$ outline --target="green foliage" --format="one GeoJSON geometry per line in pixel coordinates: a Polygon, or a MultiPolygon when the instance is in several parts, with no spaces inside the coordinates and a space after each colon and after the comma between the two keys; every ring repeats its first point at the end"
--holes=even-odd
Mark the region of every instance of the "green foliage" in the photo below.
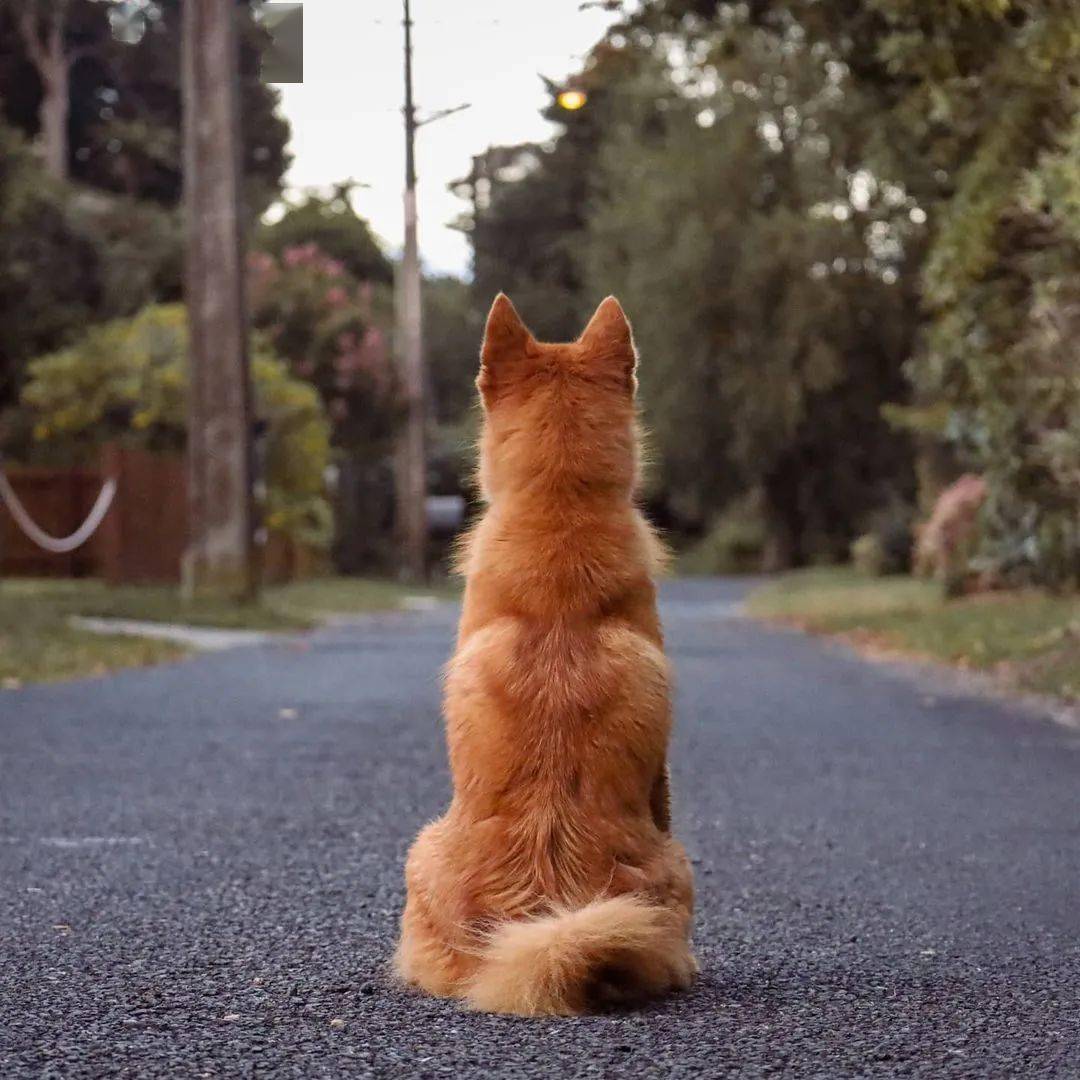
{"type": "Polygon", "coordinates": [[[249,260],[249,290],[252,321],[277,353],[287,361],[293,374],[317,388],[332,422],[335,445],[352,454],[376,460],[385,454],[399,418],[395,397],[395,383],[388,332],[384,329],[391,322],[391,301],[386,287],[357,282],[341,263],[310,242],[284,250],[279,260],[264,252],[253,253],[249,260]]]}
{"type": "Polygon", "coordinates": [[[97,277],[99,292],[95,320],[107,320],[131,315],[149,303],[175,301],[181,299],[184,252],[184,240],[180,211],[126,196],[111,195],[83,188],[73,191],[67,200],[71,221],[94,246],[98,261],[97,277]]]}
{"type": "Polygon", "coordinates": [[[26,453],[31,442],[25,418],[15,407],[29,358],[63,347],[82,334],[87,325],[101,320],[127,316],[156,299],[176,299],[180,292],[182,245],[177,211],[60,182],[46,176],[37,158],[16,131],[0,124],[0,310],[18,315],[0,321],[0,443],[9,452],[26,453]]]}
{"type": "Polygon", "coordinates": [[[883,572],[887,574],[907,573],[911,568],[915,538],[913,527],[913,509],[908,505],[896,499],[873,512],[868,521],[870,532],[877,540],[881,551],[883,572]]]}
{"type": "Polygon", "coordinates": [[[452,276],[432,276],[425,279],[423,287],[424,309],[424,337],[427,367],[431,385],[432,405],[438,422],[453,424],[470,413],[475,399],[474,381],[478,372],[480,340],[483,334],[482,314],[473,303],[473,294],[468,283],[452,276]]]}
{"type": "Polygon", "coordinates": [[[99,254],[92,239],[79,227],[70,211],[62,184],[51,183],[43,174],[39,164],[18,134],[0,123],[0,310],[9,314],[0,320],[0,411],[16,399],[24,362],[32,355],[66,341],[89,320],[100,302],[99,254]]]}
{"type": "MultiPolygon", "coordinates": [[[[36,419],[35,435],[40,439],[76,446],[101,443],[112,438],[131,438],[154,449],[181,449],[185,439],[187,378],[187,315],[180,305],[149,307],[133,318],[93,326],[75,345],[32,361],[22,399],[36,419]]],[[[285,364],[258,344],[252,363],[256,415],[267,422],[265,453],[266,498],[264,512],[266,525],[310,545],[326,545],[332,521],[324,492],[324,472],[329,460],[328,426],[316,389],[290,375],[285,364]]]]}
{"type": "Polygon", "coordinates": [[[328,257],[338,262],[358,281],[392,283],[393,274],[392,265],[374,236],[367,221],[357,215],[350,202],[353,183],[338,184],[330,197],[324,198],[313,192],[307,193],[301,202],[287,204],[284,214],[271,224],[264,224],[257,233],[254,247],[280,258],[290,249],[313,244],[328,257]]]}
{"type": "Polygon", "coordinates": [[[869,533],[858,536],[852,543],[850,550],[851,562],[857,572],[869,577],[879,577],[885,573],[886,561],[885,555],[880,538],[876,534],[869,533]]]}
{"type": "MultiPolygon", "coordinates": [[[[180,53],[181,0],[142,0],[136,5],[107,0],[66,0],[63,33],[66,53],[71,60],[70,166],[72,179],[97,189],[176,206],[181,196],[180,132],[181,128],[180,53]]],[[[243,171],[247,206],[257,216],[278,196],[289,159],[286,149],[289,125],[275,113],[279,93],[259,78],[259,53],[265,42],[264,32],[255,24],[249,0],[234,0],[239,8],[243,171]]],[[[27,0],[0,0],[0,112],[5,120],[31,138],[39,131],[40,78],[31,63],[14,21],[27,0]]]]}
{"type": "Polygon", "coordinates": [[[474,246],[474,282],[478,307],[501,291],[511,294],[535,333],[544,340],[568,340],[579,334],[585,315],[581,294],[581,276],[573,255],[573,240],[583,226],[582,211],[586,194],[583,181],[586,174],[577,172],[572,157],[531,143],[518,146],[495,148],[474,159],[473,174],[459,184],[458,191],[473,198],[473,211],[466,223],[474,246]]]}
{"type": "Polygon", "coordinates": [[[914,543],[911,509],[898,500],[874,512],[868,519],[868,531],[855,539],[851,544],[850,553],[851,561],[856,568],[870,576],[892,575],[906,573],[911,569],[914,543]]]}
{"type": "Polygon", "coordinates": [[[643,359],[639,378],[655,454],[654,485],[678,520],[690,526],[709,520],[741,491],[761,491],[770,542],[767,561],[775,565],[843,555],[857,526],[888,494],[907,489],[907,443],[889,430],[879,411],[883,400],[903,394],[901,367],[910,347],[915,297],[906,261],[921,239],[904,192],[862,168],[868,150],[857,134],[865,103],[839,63],[809,48],[789,24],[761,28],[733,8],[707,29],[697,26],[672,53],[670,40],[656,51],[658,70],[648,70],[624,89],[625,119],[600,152],[601,179],[582,251],[596,293],[616,292],[630,310],[643,359]]]}
{"type": "MultiPolygon", "coordinates": [[[[178,206],[180,191],[179,0],[143,0],[136,4],[94,0],[65,0],[63,5],[37,0],[0,0],[0,310],[18,315],[0,320],[0,442],[8,452],[27,453],[28,437],[23,417],[14,407],[28,358],[65,347],[91,323],[130,315],[149,303],[179,299],[182,264],[182,240],[178,206]],[[25,141],[37,136],[41,127],[42,75],[20,30],[20,18],[32,3],[37,7],[41,34],[58,17],[63,58],[70,73],[69,162],[72,184],[51,179],[25,141]]],[[[274,114],[277,97],[258,77],[258,56],[263,40],[246,0],[240,6],[244,173],[248,207],[258,213],[277,195],[288,160],[285,153],[288,125],[274,114]]]]}
{"type": "Polygon", "coordinates": [[[73,330],[82,329],[88,321],[129,315],[155,298],[176,299],[180,294],[183,251],[179,214],[156,205],[55,181],[44,175],[36,156],[14,129],[0,126],[0,306],[20,316],[0,323],[0,357],[9,372],[28,356],[62,343],[73,330]]]}
{"type": "Polygon", "coordinates": [[[760,505],[760,499],[749,497],[736,500],[719,516],[703,538],[696,542],[679,560],[679,571],[690,574],[738,574],[760,572],[767,542],[766,526],[760,505]]]}
{"type": "Polygon", "coordinates": [[[927,141],[935,156],[955,172],[955,190],[944,205],[922,279],[930,316],[924,347],[908,366],[920,400],[948,411],[943,433],[964,466],[982,474],[989,485],[973,567],[999,576],[1065,587],[1080,584],[1080,378],[1075,343],[1080,329],[1078,275],[1080,271],[1080,127],[1075,86],[1080,76],[1080,14],[1073,5],[1049,3],[941,4],[954,23],[952,40],[937,38],[929,49],[912,28],[921,20],[906,4],[893,4],[895,21],[906,28],[892,60],[914,87],[900,120],[912,125],[911,102],[934,98],[943,117],[960,132],[928,132],[927,141]]]}
{"type": "Polygon", "coordinates": [[[483,314],[473,302],[473,292],[468,283],[450,276],[432,276],[424,280],[424,339],[431,405],[435,422],[428,444],[429,485],[433,494],[472,494],[471,478],[474,472],[474,452],[479,416],[475,408],[479,347],[483,332],[483,314]]]}
{"type": "Polygon", "coordinates": [[[332,510],[325,497],[325,472],[330,459],[329,429],[317,392],[308,384],[291,376],[286,365],[275,357],[257,354],[252,362],[256,414],[268,423],[263,462],[267,483],[264,519],[268,528],[279,531],[308,546],[325,548],[331,540],[333,528],[332,510]]]}
{"type": "Polygon", "coordinates": [[[646,421],[653,432],[650,502],[675,529],[701,530],[748,491],[762,493],[771,565],[843,556],[854,536],[870,531],[889,547],[873,519],[883,506],[912,503],[912,454],[927,507],[938,489],[966,468],[984,475],[990,485],[973,569],[1066,587],[1080,578],[1077,337],[1080,152],[1075,85],[1080,81],[1080,8],[1052,0],[866,0],[730,3],[719,0],[649,0],[597,45],[577,79],[591,92],[586,109],[560,117],[565,129],[551,147],[496,147],[478,159],[461,192],[471,197],[478,303],[507,288],[542,335],[571,336],[593,302],[609,291],[619,294],[630,311],[643,360],[640,375],[646,421]]]}
{"type": "Polygon", "coordinates": [[[558,85],[547,83],[552,98],[544,116],[562,127],[559,138],[549,145],[532,143],[495,147],[474,158],[472,172],[455,185],[455,190],[472,204],[463,224],[471,236],[474,250],[474,286],[479,306],[489,305],[497,291],[509,292],[536,334],[544,340],[571,340],[579,334],[588,316],[588,287],[578,248],[586,226],[590,201],[599,195],[602,180],[596,168],[599,153],[617,120],[618,98],[641,59],[636,51],[609,48],[603,41],[595,47],[575,84],[588,93],[588,107],[570,113],[556,105],[558,85]]]}

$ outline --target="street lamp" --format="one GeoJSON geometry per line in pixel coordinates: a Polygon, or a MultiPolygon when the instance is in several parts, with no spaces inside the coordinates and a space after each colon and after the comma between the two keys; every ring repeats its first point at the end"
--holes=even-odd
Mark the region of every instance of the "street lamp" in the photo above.
{"type": "Polygon", "coordinates": [[[577,89],[564,89],[557,95],[556,100],[559,106],[566,111],[576,111],[582,108],[587,103],[588,97],[584,90],[577,89]]]}

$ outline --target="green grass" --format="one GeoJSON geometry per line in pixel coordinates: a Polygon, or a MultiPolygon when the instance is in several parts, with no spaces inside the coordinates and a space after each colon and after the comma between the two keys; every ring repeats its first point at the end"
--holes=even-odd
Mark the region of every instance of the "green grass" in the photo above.
{"type": "Polygon", "coordinates": [[[102,637],[74,629],[68,622],[70,615],[81,611],[81,601],[99,599],[102,587],[93,582],[18,580],[0,581],[0,686],[10,689],[27,682],[52,681],[104,673],[115,668],[146,665],[183,656],[185,649],[171,643],[126,637],[102,637]]]}
{"type": "MultiPolygon", "coordinates": [[[[165,586],[129,586],[109,587],[97,581],[62,582],[61,592],[69,597],[72,613],[88,616],[186,624],[201,627],[282,631],[311,628],[313,619],[301,611],[283,611],[266,597],[261,603],[241,605],[202,597],[189,601],[182,600],[176,588],[165,586]]],[[[51,593],[50,583],[37,583],[39,591],[51,593]]]]}
{"type": "Polygon", "coordinates": [[[442,583],[433,586],[411,587],[390,580],[352,577],[336,577],[310,579],[268,589],[265,594],[266,602],[278,613],[286,616],[317,621],[320,617],[332,615],[345,615],[399,608],[406,598],[419,596],[453,600],[461,591],[452,584],[442,583]]]}
{"type": "Polygon", "coordinates": [[[945,601],[936,585],[907,578],[869,579],[842,567],[794,572],[765,585],[750,596],[749,611],[756,616],[792,623],[814,632],[842,634],[867,647],[882,648],[1000,674],[1015,687],[1053,694],[1068,700],[1080,700],[1080,598],[1051,596],[1035,590],[991,593],[945,601]]]}
{"type": "Polygon", "coordinates": [[[52,681],[103,673],[117,668],[139,666],[182,657],[187,650],[175,644],[131,637],[95,635],[69,625],[73,615],[179,623],[204,627],[274,631],[302,630],[314,626],[326,615],[344,615],[397,608],[405,597],[417,595],[447,597],[454,594],[448,587],[414,589],[389,581],[354,578],[331,578],[303,581],[266,589],[259,605],[238,605],[206,599],[184,602],[175,588],[160,586],[127,586],[111,588],[99,581],[87,579],[8,579],[0,581],[0,685],[12,688],[27,682],[52,681]]]}

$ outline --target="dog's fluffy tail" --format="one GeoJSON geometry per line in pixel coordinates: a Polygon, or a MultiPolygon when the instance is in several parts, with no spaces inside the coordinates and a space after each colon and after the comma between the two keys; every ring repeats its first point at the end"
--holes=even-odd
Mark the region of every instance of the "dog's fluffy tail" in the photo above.
{"type": "Polygon", "coordinates": [[[615,1005],[628,1004],[688,986],[696,968],[683,931],[668,911],[631,894],[591,902],[580,909],[559,911],[533,920],[507,922],[496,928],[486,943],[479,966],[466,991],[467,1002],[477,1010],[523,1015],[576,1014],[615,1005]]]}

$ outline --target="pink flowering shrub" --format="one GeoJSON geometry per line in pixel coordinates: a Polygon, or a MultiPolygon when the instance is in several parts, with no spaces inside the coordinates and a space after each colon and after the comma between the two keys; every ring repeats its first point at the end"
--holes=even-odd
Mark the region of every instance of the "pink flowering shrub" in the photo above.
{"type": "Polygon", "coordinates": [[[287,359],[294,374],[317,386],[332,420],[335,445],[352,450],[377,449],[386,443],[396,423],[395,390],[388,333],[389,307],[384,288],[377,289],[369,283],[356,281],[341,262],[325,254],[315,243],[287,247],[278,258],[265,252],[252,252],[248,262],[249,302],[254,326],[268,338],[276,353],[287,359]]]}

